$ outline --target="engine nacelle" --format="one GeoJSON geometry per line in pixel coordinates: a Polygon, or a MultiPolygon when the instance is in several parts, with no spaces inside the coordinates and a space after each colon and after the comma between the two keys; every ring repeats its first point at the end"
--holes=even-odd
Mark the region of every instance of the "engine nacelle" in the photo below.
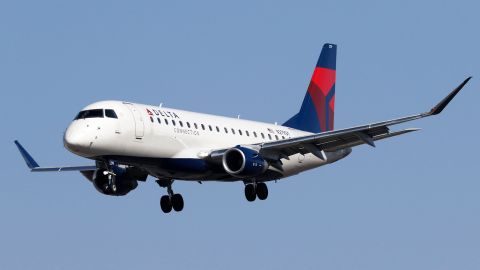
{"type": "Polygon", "coordinates": [[[268,168],[268,162],[259,155],[257,151],[245,147],[237,146],[226,151],[223,156],[222,160],[223,166],[226,172],[233,176],[238,177],[252,177],[257,176],[265,172],[268,168]]]}
{"type": "Polygon", "coordinates": [[[109,184],[108,174],[104,174],[105,170],[101,169],[95,170],[93,177],[92,182],[96,190],[103,194],[107,195],[116,196],[122,196],[127,194],[138,186],[137,180],[128,176],[125,170],[122,174],[120,169],[124,168],[115,168],[114,171],[116,175],[112,175],[115,179],[116,191],[113,191],[111,186],[109,184]]]}

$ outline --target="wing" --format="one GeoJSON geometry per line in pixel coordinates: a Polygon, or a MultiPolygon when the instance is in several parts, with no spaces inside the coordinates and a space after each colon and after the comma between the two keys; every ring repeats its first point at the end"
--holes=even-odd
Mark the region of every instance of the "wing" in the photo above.
{"type": "MultiPolygon", "coordinates": [[[[359,126],[344,129],[336,130],[283,140],[275,141],[252,145],[252,147],[257,149],[262,157],[272,161],[277,161],[283,158],[287,159],[292,155],[300,153],[302,154],[311,153],[321,159],[325,159],[325,155],[324,151],[333,151],[365,144],[375,147],[374,141],[388,138],[419,130],[414,128],[400,130],[391,132],[389,126],[395,125],[430,116],[439,114],[460,91],[472,77],[467,77],[462,83],[430,110],[427,112],[390,120],[359,126]]],[[[212,151],[208,158],[215,161],[219,159],[227,149],[212,151]]]]}
{"type": "Polygon", "coordinates": [[[94,166],[72,166],[50,167],[40,167],[39,165],[33,158],[17,140],[14,141],[14,142],[21,154],[30,170],[33,172],[40,172],[55,171],[59,172],[64,171],[80,171],[82,172],[95,170],[98,167],[94,166]]]}

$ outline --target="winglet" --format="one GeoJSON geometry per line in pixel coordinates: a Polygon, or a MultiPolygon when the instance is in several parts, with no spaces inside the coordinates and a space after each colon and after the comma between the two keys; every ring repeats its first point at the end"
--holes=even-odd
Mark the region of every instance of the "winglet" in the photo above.
{"type": "Polygon", "coordinates": [[[25,149],[16,139],[14,142],[21,154],[25,161],[27,165],[30,169],[38,168],[39,166],[38,164],[33,158],[25,149]]]}
{"type": "Polygon", "coordinates": [[[471,76],[466,79],[457,87],[447,96],[442,100],[434,107],[428,112],[428,115],[436,115],[442,112],[442,111],[449,103],[460,91],[468,82],[472,77],[471,76]]]}

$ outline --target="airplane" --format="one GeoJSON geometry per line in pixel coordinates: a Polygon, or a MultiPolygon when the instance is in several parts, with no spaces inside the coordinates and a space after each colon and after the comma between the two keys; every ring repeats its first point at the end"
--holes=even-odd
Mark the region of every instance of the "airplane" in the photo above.
{"type": "Polygon", "coordinates": [[[326,43],[323,47],[301,106],[299,112],[280,125],[199,113],[176,109],[121,101],[102,101],[91,104],[80,111],[65,131],[63,139],[64,147],[72,153],[95,161],[95,165],[79,166],[41,167],[16,139],[15,143],[31,172],[68,171],[78,171],[86,177],[100,193],[113,196],[123,196],[136,188],[139,182],[145,182],[148,176],[153,176],[160,187],[166,188],[167,194],[160,197],[160,207],[164,213],[183,211],[184,203],[182,195],[173,191],[172,184],[177,180],[202,182],[207,181],[244,182],[244,195],[248,201],[265,200],[268,196],[267,183],[292,176],[308,170],[335,162],[348,156],[354,147],[365,144],[374,147],[376,141],[420,130],[414,127],[392,131],[388,127],[414,120],[439,114],[460,91],[472,77],[467,78],[429,111],[395,119],[342,129],[334,130],[334,115],[337,45],[326,43]]]}

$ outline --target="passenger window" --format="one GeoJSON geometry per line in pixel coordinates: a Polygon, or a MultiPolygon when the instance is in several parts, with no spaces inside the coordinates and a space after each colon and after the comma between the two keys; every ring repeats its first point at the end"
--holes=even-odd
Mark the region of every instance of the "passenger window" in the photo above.
{"type": "Polygon", "coordinates": [[[264,133],[261,133],[262,140],[263,139],[265,139],[264,133]]]}
{"type": "Polygon", "coordinates": [[[277,141],[279,138],[276,134],[275,137],[277,141]]]}
{"type": "Polygon", "coordinates": [[[239,128],[238,133],[239,131],[239,135],[242,135],[242,132],[239,128]]]}
{"type": "Polygon", "coordinates": [[[153,117],[150,117],[151,122],[153,123],[154,122],[153,117]]]}
{"type": "Polygon", "coordinates": [[[224,128],[226,134],[227,133],[228,135],[228,130],[225,126],[224,128]]]}
{"type": "Polygon", "coordinates": [[[272,139],[272,138],[270,134],[268,134],[268,137],[271,141],[272,139]]]}
{"type": "Polygon", "coordinates": [[[233,135],[234,134],[235,136],[235,130],[232,128],[231,130],[233,135]]]}
{"type": "Polygon", "coordinates": [[[188,128],[190,128],[190,123],[188,122],[186,122],[188,128]]]}
{"type": "Polygon", "coordinates": [[[210,125],[208,126],[210,131],[213,131],[212,126],[210,125]]]}
{"type": "Polygon", "coordinates": [[[172,120],[173,127],[174,126],[176,126],[176,124],[175,120],[172,120]]]}
{"type": "Polygon", "coordinates": [[[247,129],[245,132],[248,137],[249,135],[249,131],[247,129]]]}
{"type": "Polygon", "coordinates": [[[169,124],[167,119],[164,119],[166,125],[168,125],[169,124]]]}
{"type": "Polygon", "coordinates": [[[157,121],[160,125],[161,123],[161,122],[160,118],[157,118],[157,121]]]}
{"type": "Polygon", "coordinates": [[[109,118],[118,118],[114,110],[110,109],[106,109],[105,112],[105,116],[109,118]]]}
{"type": "Polygon", "coordinates": [[[196,123],[194,123],[195,130],[196,129],[198,129],[198,127],[196,123]]]}
{"type": "Polygon", "coordinates": [[[218,132],[220,132],[220,130],[218,126],[216,126],[217,133],[218,132]]]}
{"type": "Polygon", "coordinates": [[[183,127],[183,122],[181,121],[179,121],[180,126],[183,127]]]}
{"type": "Polygon", "coordinates": [[[205,128],[204,124],[201,124],[202,130],[205,130],[205,128]]]}
{"type": "Polygon", "coordinates": [[[255,138],[257,138],[257,133],[254,131],[253,133],[255,138]]]}

